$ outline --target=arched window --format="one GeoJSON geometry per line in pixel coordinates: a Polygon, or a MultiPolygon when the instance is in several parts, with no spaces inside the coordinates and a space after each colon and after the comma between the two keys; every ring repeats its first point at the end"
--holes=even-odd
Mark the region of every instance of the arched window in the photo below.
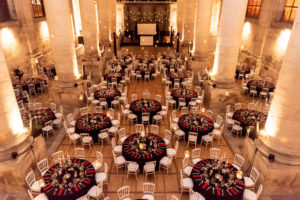
{"type": "Polygon", "coordinates": [[[248,0],[248,3],[247,12],[246,16],[250,18],[258,18],[259,16],[261,5],[261,0],[248,0]]]}
{"type": "Polygon", "coordinates": [[[10,18],[9,10],[7,2],[7,0],[0,0],[0,22],[8,21],[10,18]]]}
{"type": "Polygon", "coordinates": [[[284,8],[282,17],[282,21],[287,22],[294,22],[297,11],[299,4],[300,0],[286,0],[284,8]]]}
{"type": "Polygon", "coordinates": [[[45,16],[45,12],[44,7],[43,0],[32,0],[32,2],[33,14],[34,18],[43,17],[45,16]]]}

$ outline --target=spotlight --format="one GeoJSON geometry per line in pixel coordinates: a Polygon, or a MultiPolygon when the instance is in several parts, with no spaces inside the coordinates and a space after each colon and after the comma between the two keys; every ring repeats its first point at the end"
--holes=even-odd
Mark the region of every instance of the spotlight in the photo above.
{"type": "Polygon", "coordinates": [[[269,161],[272,162],[275,160],[275,155],[273,154],[269,154],[268,157],[269,161]]]}
{"type": "Polygon", "coordinates": [[[12,156],[13,159],[16,159],[18,157],[18,153],[16,152],[12,152],[11,156],[12,156]]]}

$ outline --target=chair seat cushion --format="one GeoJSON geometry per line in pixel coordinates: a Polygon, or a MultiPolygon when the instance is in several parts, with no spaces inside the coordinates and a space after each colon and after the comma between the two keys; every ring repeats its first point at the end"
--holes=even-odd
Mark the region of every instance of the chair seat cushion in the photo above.
{"type": "Polygon", "coordinates": [[[71,135],[70,134],[70,139],[74,141],[80,139],[81,137],[79,134],[75,133],[71,135]]]}
{"type": "Polygon", "coordinates": [[[251,187],[255,185],[254,181],[249,177],[244,177],[245,185],[245,187],[251,187]]]}
{"type": "Polygon", "coordinates": [[[176,150],[173,148],[168,148],[167,151],[167,156],[172,157],[174,157],[176,154],[176,150]]]}
{"type": "Polygon", "coordinates": [[[116,127],[112,127],[108,129],[108,131],[109,133],[113,133],[117,132],[117,128],[116,127]]]}
{"type": "Polygon", "coordinates": [[[119,120],[112,120],[112,125],[115,126],[119,124],[119,120]]]}
{"type": "Polygon", "coordinates": [[[204,135],[203,137],[202,135],[202,140],[207,141],[205,142],[209,142],[213,141],[213,138],[209,135],[204,135]]]}
{"type": "Polygon", "coordinates": [[[241,167],[236,164],[233,164],[231,165],[239,170],[241,170],[241,167]]]}
{"type": "Polygon", "coordinates": [[[237,131],[241,131],[242,129],[243,128],[237,125],[233,125],[233,127],[232,128],[237,131]]]}
{"type": "Polygon", "coordinates": [[[160,164],[164,166],[169,166],[171,163],[172,162],[170,158],[166,156],[165,156],[160,160],[160,164]]]}
{"type": "Polygon", "coordinates": [[[220,129],[220,124],[216,123],[214,123],[214,128],[218,129],[219,127],[220,129]]]}
{"type": "Polygon", "coordinates": [[[144,164],[144,171],[147,172],[155,171],[155,165],[150,164],[146,164],[145,166],[144,164]]]}
{"type": "Polygon", "coordinates": [[[96,198],[100,196],[102,193],[101,189],[99,187],[95,186],[94,186],[88,191],[88,195],[92,197],[92,198],[96,198]]]}
{"type": "Polygon", "coordinates": [[[145,195],[141,198],[149,200],[154,200],[154,197],[152,195],[148,194],[145,195]]]}
{"type": "Polygon", "coordinates": [[[72,128],[68,128],[67,131],[67,132],[72,134],[75,133],[75,127],[70,127],[72,128]]]}
{"type": "Polygon", "coordinates": [[[42,127],[42,131],[46,131],[47,132],[52,130],[53,129],[52,126],[47,126],[43,128],[42,127]]]}
{"type": "Polygon", "coordinates": [[[104,173],[96,173],[95,178],[97,183],[105,181],[107,179],[107,175],[104,173]]]}
{"type": "Polygon", "coordinates": [[[61,113],[55,113],[56,118],[62,118],[63,116],[63,114],[61,113]]]}
{"type": "Polygon", "coordinates": [[[35,183],[34,181],[30,188],[32,191],[36,192],[40,192],[41,191],[41,187],[40,186],[39,181],[35,181],[35,183]]]}
{"type": "Polygon", "coordinates": [[[71,123],[70,121],[70,126],[73,126],[74,128],[76,121],[72,121],[71,123]]]}
{"type": "Polygon", "coordinates": [[[123,137],[121,137],[120,140],[122,143],[128,138],[125,136],[123,137]]]}
{"type": "Polygon", "coordinates": [[[184,185],[181,185],[185,188],[193,188],[194,185],[192,179],[190,178],[183,178],[182,183],[184,185]]]}
{"type": "Polygon", "coordinates": [[[164,141],[167,146],[169,144],[169,140],[165,138],[163,138],[164,141]]]}
{"type": "Polygon", "coordinates": [[[179,118],[173,118],[173,122],[178,123],[179,118]]]}
{"type": "Polygon", "coordinates": [[[82,138],[82,142],[87,143],[93,142],[92,141],[92,137],[90,136],[85,136],[82,138]]]}
{"type": "Polygon", "coordinates": [[[180,136],[186,135],[185,134],[185,132],[181,130],[176,130],[175,133],[175,135],[180,136]]]}
{"type": "Polygon", "coordinates": [[[248,189],[245,189],[243,195],[243,200],[257,200],[257,198],[258,198],[256,193],[248,189]]]}
{"type": "Polygon", "coordinates": [[[104,140],[102,139],[107,139],[109,136],[107,132],[103,132],[103,133],[98,134],[98,138],[104,140]]]}
{"type": "Polygon", "coordinates": [[[123,152],[122,151],[122,146],[120,145],[118,145],[114,147],[114,152],[119,153],[123,152]]]}
{"type": "Polygon", "coordinates": [[[134,119],[138,117],[134,114],[129,114],[128,117],[130,119],[134,119]]]}
{"type": "Polygon", "coordinates": [[[116,164],[121,165],[119,164],[124,164],[126,161],[124,157],[122,156],[118,156],[116,159],[116,164]]]}
{"type": "Polygon", "coordinates": [[[190,166],[188,166],[184,168],[183,171],[184,175],[189,176],[190,176],[193,168],[190,166]]]}

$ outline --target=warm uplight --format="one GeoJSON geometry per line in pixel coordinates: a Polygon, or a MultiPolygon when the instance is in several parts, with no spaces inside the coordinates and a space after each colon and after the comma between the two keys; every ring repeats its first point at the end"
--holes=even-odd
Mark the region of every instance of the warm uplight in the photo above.
{"type": "Polygon", "coordinates": [[[74,64],[73,68],[73,72],[76,78],[79,79],[81,75],[79,74],[78,67],[77,58],[75,55],[73,58],[73,64],[74,64]]]}
{"type": "Polygon", "coordinates": [[[184,152],[185,158],[189,158],[189,151],[188,150],[184,152]]]}
{"type": "Polygon", "coordinates": [[[284,56],[284,52],[285,53],[290,37],[291,31],[292,30],[286,29],[282,31],[278,39],[277,38],[276,49],[277,51],[280,56],[284,56]]]}
{"type": "Polygon", "coordinates": [[[23,125],[23,121],[22,121],[20,112],[18,108],[14,108],[12,112],[8,112],[9,125],[11,130],[12,130],[13,134],[22,134],[26,132],[26,130],[23,125]]]}
{"type": "Polygon", "coordinates": [[[211,22],[210,31],[212,35],[216,36],[218,32],[219,19],[221,7],[221,0],[218,0],[218,2],[214,2],[213,4],[212,13],[211,22]]]}
{"type": "Polygon", "coordinates": [[[219,52],[218,54],[219,50],[219,48],[217,45],[217,49],[216,49],[214,62],[213,69],[210,73],[209,76],[210,74],[211,78],[215,78],[214,77],[217,73],[219,65],[219,52]]]}
{"type": "Polygon", "coordinates": [[[171,4],[170,7],[170,29],[172,26],[172,28],[176,33],[177,31],[177,4],[171,4]]]}
{"type": "Polygon", "coordinates": [[[246,40],[250,38],[249,37],[251,33],[251,24],[249,22],[245,22],[244,26],[243,27],[242,40],[246,40]]]}
{"type": "Polygon", "coordinates": [[[281,113],[278,109],[277,111],[275,110],[271,110],[269,113],[265,127],[265,136],[275,137],[277,132],[278,130],[279,132],[277,124],[281,124],[280,123],[276,117],[274,117],[273,111],[274,113],[278,113],[282,114],[281,113]]]}
{"type": "Polygon", "coordinates": [[[41,24],[41,36],[43,40],[49,40],[49,31],[48,26],[46,21],[43,21],[41,24]]]}
{"type": "Polygon", "coordinates": [[[16,40],[11,30],[7,28],[3,28],[1,31],[1,39],[2,47],[5,49],[15,49],[17,44],[16,40]]]}

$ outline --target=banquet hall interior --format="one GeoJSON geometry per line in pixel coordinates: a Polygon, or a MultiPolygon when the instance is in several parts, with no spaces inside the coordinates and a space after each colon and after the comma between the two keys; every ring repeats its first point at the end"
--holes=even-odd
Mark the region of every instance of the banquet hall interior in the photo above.
{"type": "Polygon", "coordinates": [[[7,200],[158,200],[300,200],[300,100],[299,89],[300,23],[299,0],[0,0],[0,200],[7,200]]]}

